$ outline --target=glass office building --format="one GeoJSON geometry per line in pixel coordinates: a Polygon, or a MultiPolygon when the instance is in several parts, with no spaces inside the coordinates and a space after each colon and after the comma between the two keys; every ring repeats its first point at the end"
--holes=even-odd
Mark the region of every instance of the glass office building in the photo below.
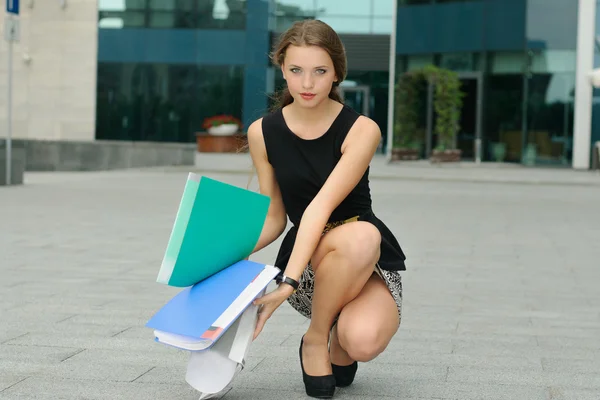
{"type": "MultiPolygon", "coordinates": [[[[397,12],[396,51],[396,82],[405,73],[431,64],[457,72],[461,81],[464,95],[457,144],[464,159],[494,160],[499,157],[506,162],[523,162],[527,160],[540,164],[570,165],[572,153],[577,31],[577,0],[399,0],[397,12]]],[[[420,122],[423,132],[422,156],[427,157],[437,143],[432,120],[435,113],[427,108],[433,106],[425,90],[420,122]]]]}
{"type": "MultiPolygon", "coordinates": [[[[240,118],[245,126],[268,111],[271,94],[284,83],[279,70],[271,66],[268,55],[279,34],[297,20],[317,18],[329,23],[341,36],[347,51],[349,72],[341,90],[347,103],[375,120],[383,132],[382,150],[390,147],[387,142],[394,127],[392,109],[395,88],[403,74],[431,64],[458,72],[464,94],[457,144],[464,160],[496,161],[500,148],[503,162],[532,162],[538,165],[572,165],[576,75],[578,2],[574,0],[99,0],[98,23],[99,36],[96,138],[104,139],[180,142],[193,142],[204,118],[223,113],[240,118]]],[[[435,114],[425,90],[419,124],[423,134],[421,157],[427,158],[436,144],[435,114]]],[[[600,111],[594,111],[592,138],[600,131],[600,111]]]]}
{"type": "Polygon", "coordinates": [[[99,34],[96,137],[102,139],[180,142],[194,142],[196,132],[201,131],[204,118],[224,113],[240,118],[245,126],[268,110],[271,93],[282,85],[281,72],[271,66],[268,55],[279,34],[296,21],[308,18],[318,18],[330,24],[342,37],[348,53],[348,77],[342,88],[345,101],[379,122],[384,132],[387,128],[390,40],[393,27],[394,0],[103,0],[99,0],[98,24],[99,34]]]}

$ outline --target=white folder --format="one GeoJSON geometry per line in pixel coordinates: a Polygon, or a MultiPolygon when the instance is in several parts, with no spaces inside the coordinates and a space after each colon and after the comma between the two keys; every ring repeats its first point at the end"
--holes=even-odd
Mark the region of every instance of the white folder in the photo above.
{"type": "MultiPolygon", "coordinates": [[[[209,399],[222,392],[238,373],[244,369],[245,361],[255,330],[258,314],[258,307],[251,304],[212,347],[203,351],[191,352],[185,379],[188,384],[201,393],[200,399],[209,399]]],[[[264,290],[258,297],[264,295],[264,290]]]]}

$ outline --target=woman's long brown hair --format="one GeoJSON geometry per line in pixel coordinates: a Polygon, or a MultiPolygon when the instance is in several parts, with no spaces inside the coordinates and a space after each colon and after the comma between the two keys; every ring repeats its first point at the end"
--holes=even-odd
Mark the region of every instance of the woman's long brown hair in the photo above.
{"type": "MultiPolygon", "coordinates": [[[[295,23],[285,32],[280,37],[276,47],[271,55],[271,60],[275,66],[280,67],[283,65],[287,48],[291,45],[298,46],[317,46],[323,49],[328,53],[332,60],[335,72],[338,79],[334,84],[328,97],[343,104],[342,99],[336,87],[345,79],[347,72],[347,63],[345,49],[338,35],[330,26],[323,22],[318,20],[303,20],[295,23]]],[[[293,102],[293,98],[287,87],[274,94],[274,101],[273,110],[285,107],[293,102]]]]}
{"type": "MultiPolygon", "coordinates": [[[[286,31],[282,34],[274,50],[271,54],[271,61],[275,66],[280,67],[283,65],[287,48],[291,45],[298,46],[317,46],[325,50],[331,57],[337,79],[334,83],[328,97],[343,104],[343,101],[336,87],[346,78],[347,72],[347,62],[345,49],[342,42],[337,34],[330,26],[323,22],[318,20],[303,20],[295,23],[286,31]]],[[[286,87],[273,95],[274,103],[270,111],[274,111],[292,103],[294,99],[286,87]]],[[[239,149],[240,152],[246,152],[249,148],[247,141],[239,149]]],[[[248,190],[254,173],[249,176],[247,186],[248,190]]]]}

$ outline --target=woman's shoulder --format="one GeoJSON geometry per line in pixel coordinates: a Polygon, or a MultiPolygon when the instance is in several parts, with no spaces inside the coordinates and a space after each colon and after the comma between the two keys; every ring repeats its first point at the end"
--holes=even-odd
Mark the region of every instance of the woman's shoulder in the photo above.
{"type": "Polygon", "coordinates": [[[353,147],[378,147],[382,134],[378,124],[372,119],[353,110],[351,112],[354,118],[348,119],[348,125],[340,148],[343,154],[350,144],[353,147]]]}
{"type": "Polygon", "coordinates": [[[269,154],[273,147],[277,147],[279,140],[276,138],[281,137],[278,132],[281,128],[278,116],[280,109],[268,111],[268,113],[253,121],[249,126],[247,132],[247,137],[249,146],[262,149],[260,150],[269,154]]]}
{"type": "Polygon", "coordinates": [[[381,133],[379,126],[374,120],[367,116],[357,111],[353,108],[346,104],[344,104],[342,112],[346,115],[344,119],[347,123],[347,134],[351,134],[355,132],[370,132],[376,135],[381,133]]]}

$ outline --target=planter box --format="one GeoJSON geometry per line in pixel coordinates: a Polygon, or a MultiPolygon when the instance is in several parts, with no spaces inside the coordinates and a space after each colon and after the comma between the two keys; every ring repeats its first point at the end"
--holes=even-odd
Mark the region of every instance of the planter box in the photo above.
{"type": "Polygon", "coordinates": [[[196,133],[197,150],[198,152],[211,153],[233,153],[242,152],[247,143],[246,135],[242,134],[236,134],[224,136],[214,136],[204,132],[196,133]]]}
{"type": "Polygon", "coordinates": [[[419,150],[415,149],[405,148],[392,148],[391,160],[394,161],[419,160],[419,150]]]}
{"type": "Polygon", "coordinates": [[[460,162],[461,158],[462,151],[457,149],[453,150],[444,150],[442,151],[438,150],[434,150],[429,160],[433,163],[450,162],[460,162]]]}

